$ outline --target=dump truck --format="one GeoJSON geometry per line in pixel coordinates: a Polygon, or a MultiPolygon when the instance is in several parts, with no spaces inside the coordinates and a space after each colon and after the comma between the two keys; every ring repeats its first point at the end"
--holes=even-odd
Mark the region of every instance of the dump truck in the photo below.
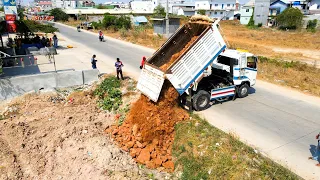
{"type": "Polygon", "coordinates": [[[177,30],[146,62],[142,70],[138,81],[137,88],[143,94],[153,101],[157,103],[165,79],[169,80],[170,82],[180,95],[182,102],[189,102],[192,108],[198,111],[204,110],[209,107],[211,102],[223,102],[236,97],[243,98],[247,96],[249,92],[249,88],[255,85],[257,72],[257,57],[250,53],[237,50],[227,49],[227,46],[219,30],[218,21],[212,23],[192,22],[188,22],[177,30]],[[170,61],[174,55],[179,55],[172,63],[170,61]],[[169,66],[164,69],[162,68],[166,65],[169,66]]]}

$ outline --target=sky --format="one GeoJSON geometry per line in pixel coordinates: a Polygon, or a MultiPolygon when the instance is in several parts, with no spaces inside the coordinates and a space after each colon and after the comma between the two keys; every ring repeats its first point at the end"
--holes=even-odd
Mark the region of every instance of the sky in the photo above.
{"type": "MultiPolygon", "coordinates": [[[[109,1],[114,2],[120,1],[124,2],[128,2],[132,0],[92,0],[97,4],[108,2],[111,2],[109,1]]],[[[26,3],[31,2],[34,0],[22,0],[20,1],[24,3],[21,4],[28,4],[26,3]]],[[[240,4],[244,4],[250,0],[239,0],[240,4]]],[[[19,0],[15,0],[17,1],[19,0]]],[[[0,0],[1,1],[3,0],[0,0]]]]}

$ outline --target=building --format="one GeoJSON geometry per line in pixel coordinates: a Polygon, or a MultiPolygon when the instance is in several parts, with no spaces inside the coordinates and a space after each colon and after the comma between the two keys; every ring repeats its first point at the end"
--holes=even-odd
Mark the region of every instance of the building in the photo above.
{"type": "Polygon", "coordinates": [[[51,0],[36,0],[34,1],[35,5],[36,6],[40,7],[42,11],[44,11],[52,9],[52,4],[51,0]]]}
{"type": "Polygon", "coordinates": [[[270,4],[270,0],[255,0],[254,11],[254,17],[255,25],[257,25],[261,24],[265,26],[268,24],[268,19],[270,4]]]}
{"type": "Polygon", "coordinates": [[[193,6],[173,6],[173,14],[175,14],[189,17],[195,15],[195,7],[193,6]]]}
{"type": "Polygon", "coordinates": [[[235,11],[238,11],[239,9],[239,5],[237,0],[196,0],[195,3],[195,9],[197,14],[199,11],[200,10],[204,10],[206,11],[206,15],[212,18],[214,18],[226,20],[232,20],[234,19],[235,11]]]}
{"type": "MultiPolygon", "coordinates": [[[[166,22],[165,18],[152,18],[149,20],[153,21],[154,34],[157,35],[157,34],[166,35],[166,22]]],[[[176,31],[180,26],[180,19],[178,18],[169,18],[169,37],[176,32],[176,31]]]]}
{"type": "Polygon", "coordinates": [[[249,2],[242,6],[241,10],[240,11],[241,15],[240,19],[240,23],[246,25],[248,24],[251,17],[253,13],[254,4],[255,2],[254,0],[250,0],[249,2]]]}
{"type": "Polygon", "coordinates": [[[77,8],[82,7],[83,1],[77,0],[52,0],[52,4],[53,8],[71,9],[73,9],[77,8]]]}
{"type": "Polygon", "coordinates": [[[134,26],[146,25],[148,22],[147,18],[144,16],[137,16],[133,17],[132,15],[131,19],[131,23],[132,22],[134,26]]]}
{"type": "Polygon", "coordinates": [[[320,14],[320,0],[311,0],[311,2],[309,4],[309,13],[312,14],[320,14]]]}
{"type": "Polygon", "coordinates": [[[272,2],[271,0],[269,16],[274,16],[278,15],[283,12],[283,11],[289,7],[292,7],[297,8],[301,10],[303,14],[309,14],[308,9],[308,2],[305,0],[298,1],[290,0],[273,0],[272,2]]]}
{"type": "MultiPolygon", "coordinates": [[[[130,7],[130,3],[126,3],[121,1],[114,1],[112,2],[108,2],[104,3],[104,5],[113,6],[115,8],[129,9],[130,7]]],[[[142,2],[141,0],[140,2],[142,2]]]]}
{"type": "Polygon", "coordinates": [[[96,4],[92,1],[90,0],[86,0],[82,2],[82,7],[94,7],[95,5],[96,4]]]}
{"type": "Polygon", "coordinates": [[[152,1],[132,1],[131,3],[130,1],[130,6],[133,11],[140,11],[153,12],[154,8],[154,2],[152,1]]]}

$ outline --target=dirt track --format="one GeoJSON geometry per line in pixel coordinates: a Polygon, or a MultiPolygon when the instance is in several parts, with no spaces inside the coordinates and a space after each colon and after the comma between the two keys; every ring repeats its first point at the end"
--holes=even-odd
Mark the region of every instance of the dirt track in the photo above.
{"type": "Polygon", "coordinates": [[[152,174],[159,179],[164,179],[169,174],[139,168],[129,154],[119,149],[104,132],[105,128],[115,122],[112,114],[101,112],[97,108],[95,100],[89,93],[79,92],[73,95],[73,100],[68,102],[59,97],[55,94],[27,95],[18,101],[12,102],[10,106],[12,119],[0,120],[0,179],[72,179],[147,179],[148,175],[152,174]]]}

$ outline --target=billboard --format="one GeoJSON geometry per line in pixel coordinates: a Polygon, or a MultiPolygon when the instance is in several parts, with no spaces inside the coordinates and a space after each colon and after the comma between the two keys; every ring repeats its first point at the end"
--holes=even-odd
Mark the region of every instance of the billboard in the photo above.
{"type": "Polygon", "coordinates": [[[3,5],[5,16],[6,21],[7,25],[7,31],[10,32],[16,32],[16,26],[15,21],[17,18],[18,13],[17,10],[16,4],[16,0],[1,0],[3,1],[3,5]]]}

